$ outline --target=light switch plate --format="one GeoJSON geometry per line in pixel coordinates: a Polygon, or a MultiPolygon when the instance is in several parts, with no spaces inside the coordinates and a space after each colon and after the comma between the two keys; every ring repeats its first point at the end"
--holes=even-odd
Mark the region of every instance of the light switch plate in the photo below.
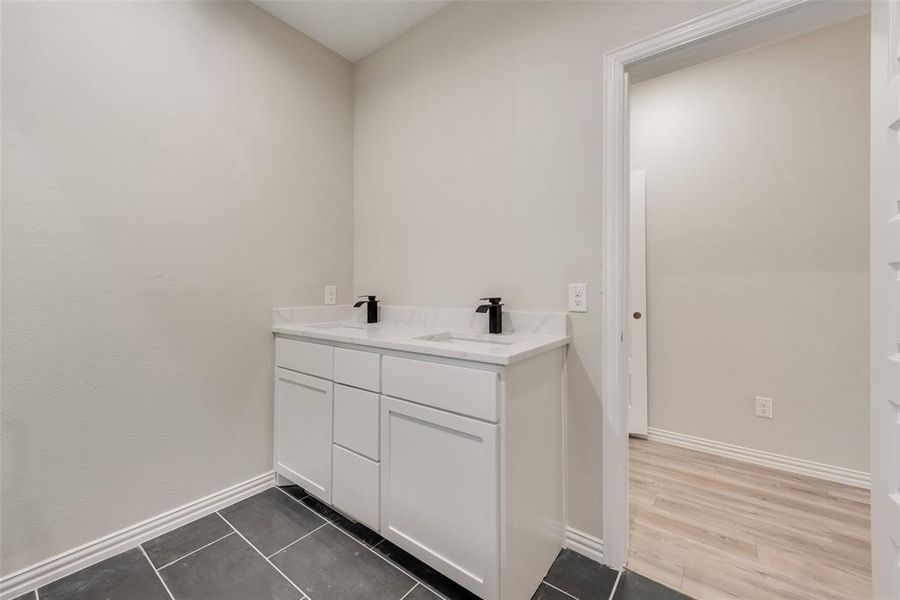
{"type": "Polygon", "coordinates": [[[337,294],[335,285],[325,285],[325,299],[324,303],[327,305],[336,305],[336,296],[337,294]]]}
{"type": "Polygon", "coordinates": [[[570,283],[568,286],[568,310],[571,312],[588,312],[587,283],[570,283]]]}

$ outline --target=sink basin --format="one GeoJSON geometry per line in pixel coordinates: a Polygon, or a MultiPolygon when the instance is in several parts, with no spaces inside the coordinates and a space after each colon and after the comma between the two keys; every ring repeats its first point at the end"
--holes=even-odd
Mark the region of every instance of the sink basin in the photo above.
{"type": "Polygon", "coordinates": [[[305,326],[314,328],[331,329],[340,328],[357,329],[366,329],[368,324],[366,323],[345,321],[347,322],[337,321],[335,322],[315,323],[311,323],[305,326]]]}
{"type": "Polygon", "coordinates": [[[336,322],[312,323],[305,326],[317,329],[326,330],[331,333],[340,334],[349,334],[358,335],[366,332],[372,328],[372,324],[350,321],[338,321],[336,322]]]}
{"type": "Polygon", "coordinates": [[[514,340],[504,339],[499,334],[470,334],[450,332],[442,332],[440,333],[417,337],[412,339],[451,345],[460,347],[464,346],[471,349],[486,349],[507,347],[514,343],[514,340]]]}
{"type": "Polygon", "coordinates": [[[334,321],[336,322],[313,323],[305,325],[305,327],[318,330],[325,334],[360,339],[389,339],[399,337],[404,337],[402,328],[399,328],[395,325],[388,323],[370,323],[355,321],[334,321]]]}

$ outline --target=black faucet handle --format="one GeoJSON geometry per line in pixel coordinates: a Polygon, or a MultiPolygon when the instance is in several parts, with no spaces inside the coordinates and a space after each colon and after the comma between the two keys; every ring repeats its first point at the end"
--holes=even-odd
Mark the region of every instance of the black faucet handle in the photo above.
{"type": "Polygon", "coordinates": [[[490,302],[487,304],[482,304],[475,309],[476,313],[488,313],[489,334],[498,334],[502,333],[502,306],[500,297],[486,297],[479,300],[490,302]]]}
{"type": "Polygon", "coordinates": [[[354,307],[360,307],[365,304],[377,303],[377,298],[373,295],[362,295],[357,298],[363,299],[353,304],[354,307]]]}

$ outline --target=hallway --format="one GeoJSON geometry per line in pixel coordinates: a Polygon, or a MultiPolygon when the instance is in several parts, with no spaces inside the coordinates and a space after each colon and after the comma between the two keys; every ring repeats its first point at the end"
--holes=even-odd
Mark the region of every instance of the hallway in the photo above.
{"type": "Polygon", "coordinates": [[[630,551],[628,568],[700,600],[719,600],[771,598],[809,600],[871,598],[869,538],[869,491],[749,464],[647,440],[632,438],[630,444],[630,551]]]}

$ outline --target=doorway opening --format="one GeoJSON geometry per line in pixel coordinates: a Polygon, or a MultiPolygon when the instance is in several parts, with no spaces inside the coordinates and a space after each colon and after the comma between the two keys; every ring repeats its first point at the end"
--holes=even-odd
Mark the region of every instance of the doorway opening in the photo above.
{"type": "Polygon", "coordinates": [[[606,174],[620,173],[606,183],[629,202],[607,208],[607,234],[606,289],[622,274],[630,284],[619,294],[607,294],[605,307],[604,354],[604,535],[607,562],[627,567],[696,598],[767,597],[870,597],[868,466],[868,248],[868,18],[864,4],[781,3],[775,11],[711,19],[680,40],[676,30],[618,53],[606,66],[622,69],[621,89],[611,92],[626,118],[618,135],[621,163],[607,155],[606,174]]]}

